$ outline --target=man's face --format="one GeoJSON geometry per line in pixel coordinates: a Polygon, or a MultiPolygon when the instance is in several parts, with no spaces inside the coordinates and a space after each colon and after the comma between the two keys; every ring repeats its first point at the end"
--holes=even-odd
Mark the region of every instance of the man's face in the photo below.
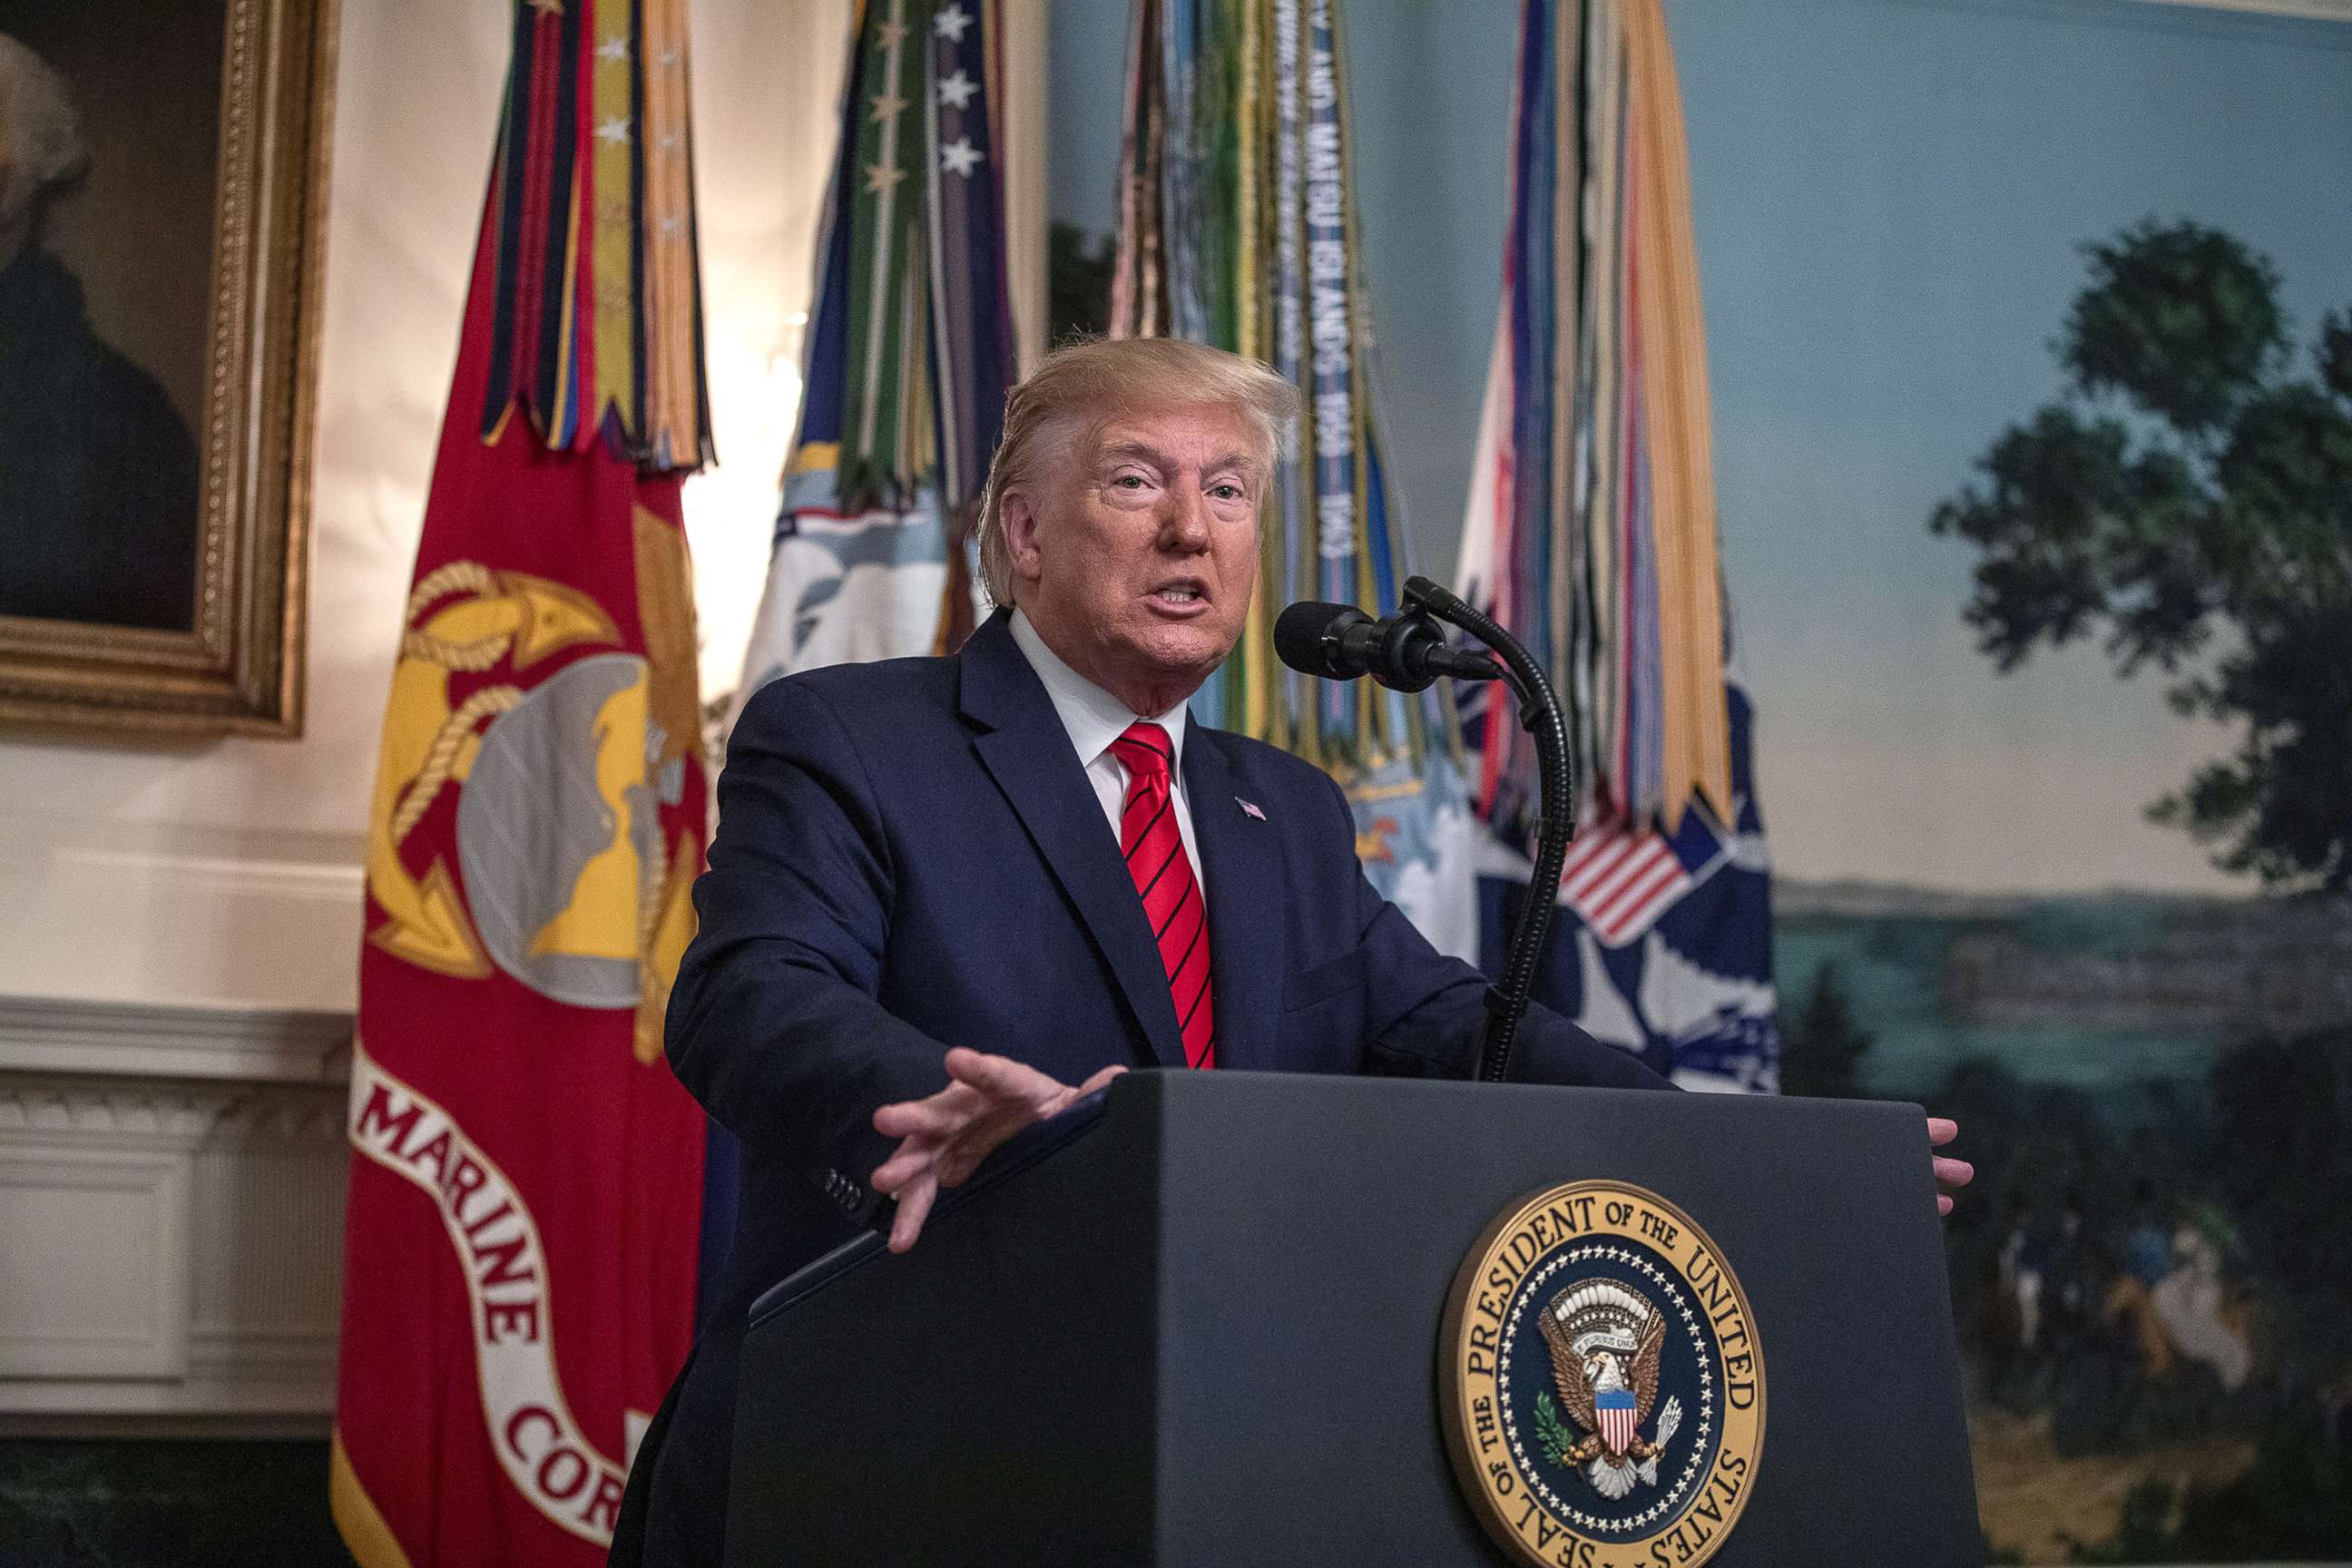
{"type": "Polygon", "coordinates": [[[35,126],[30,122],[47,68],[36,55],[5,33],[0,33],[0,231],[13,227],[26,212],[38,190],[39,172],[32,166],[35,126]]]}
{"type": "Polygon", "coordinates": [[[1192,407],[1120,416],[1089,437],[1080,430],[1061,457],[1045,456],[1034,478],[1006,493],[1006,532],[1018,603],[1048,646],[1072,668],[1142,713],[1161,712],[1191,694],[1221,663],[1241,636],[1258,565],[1257,513],[1267,477],[1248,420],[1229,409],[1192,407]]]}

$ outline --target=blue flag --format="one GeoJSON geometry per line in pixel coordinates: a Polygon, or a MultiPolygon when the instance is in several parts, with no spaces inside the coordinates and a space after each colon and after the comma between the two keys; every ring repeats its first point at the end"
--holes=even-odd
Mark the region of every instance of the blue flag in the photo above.
{"type": "MultiPolygon", "coordinates": [[[[1769,1091],[1779,1079],[1768,871],[1752,774],[1752,705],[1733,673],[1712,479],[1711,421],[1680,100],[1662,0],[1524,0],[1511,146],[1511,208],[1503,291],[1463,534],[1458,591],[1522,638],[1563,700],[1575,778],[1578,833],[1568,858],[1541,994],[1587,1027],[1692,1087],[1769,1091]]],[[[1498,969],[1509,917],[1527,892],[1536,768],[1507,694],[1486,689],[1464,701],[1464,736],[1478,760],[1473,798],[1491,834],[1482,851],[1482,954],[1498,969]]]]}

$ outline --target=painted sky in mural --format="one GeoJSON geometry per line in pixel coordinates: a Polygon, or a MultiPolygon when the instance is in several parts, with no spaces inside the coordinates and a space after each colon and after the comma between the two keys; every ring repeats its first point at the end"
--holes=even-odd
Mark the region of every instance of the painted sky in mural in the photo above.
{"type": "Polygon", "coordinates": [[[2229,888],[2184,835],[2144,822],[2140,808],[2226,744],[2221,732],[2172,716],[2152,675],[2120,682],[2094,646],[1995,675],[1959,618],[1973,556],[1960,542],[1928,536],[1925,522],[1996,434],[2062,390],[2049,344],[2085,274],[2080,246],[2146,217],[2190,218],[2225,229],[2276,263],[2299,345],[2328,309],[2352,304],[2352,26],[2107,0],[1948,4],[1824,0],[1728,6],[1683,0],[1670,7],[1686,99],[1715,395],[1727,570],[1738,601],[1742,655],[1763,711],[1761,783],[1779,866],[1807,879],[1849,876],[1963,890],[2229,888]]]}

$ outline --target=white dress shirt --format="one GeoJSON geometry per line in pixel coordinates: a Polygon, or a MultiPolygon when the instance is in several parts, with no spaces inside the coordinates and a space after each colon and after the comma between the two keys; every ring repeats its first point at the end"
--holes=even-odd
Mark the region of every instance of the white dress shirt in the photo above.
{"type": "Polygon", "coordinates": [[[1186,736],[1186,709],[1182,703],[1158,716],[1136,715],[1120,700],[1076,672],[1045,644],[1024,613],[1016,609],[1011,618],[1011,636],[1042,681],[1100,804],[1114,838],[1118,835],[1129,781],[1129,771],[1112,749],[1110,743],[1139,720],[1158,723],[1168,736],[1171,746],[1171,804],[1182,843],[1205,909],[1205,889],[1181,766],[1186,736]]]}

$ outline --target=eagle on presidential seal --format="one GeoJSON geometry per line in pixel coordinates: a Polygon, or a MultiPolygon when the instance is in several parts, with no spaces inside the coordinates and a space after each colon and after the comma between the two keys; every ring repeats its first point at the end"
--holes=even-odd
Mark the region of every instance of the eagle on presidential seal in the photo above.
{"type": "Polygon", "coordinates": [[[1639,1484],[1656,1485],[1658,1459],[1681,1421],[1680,1403],[1670,1395],[1660,1414],[1654,1441],[1639,1436],[1656,1401],[1665,1324],[1664,1314],[1641,1293],[1613,1279],[1590,1279],[1562,1289],[1540,1312],[1539,1325],[1550,1352],[1554,1380],[1563,1408],[1583,1434],[1576,1437],[1563,1430],[1548,1446],[1559,1464],[1582,1473],[1603,1497],[1622,1500],[1639,1484]]]}

